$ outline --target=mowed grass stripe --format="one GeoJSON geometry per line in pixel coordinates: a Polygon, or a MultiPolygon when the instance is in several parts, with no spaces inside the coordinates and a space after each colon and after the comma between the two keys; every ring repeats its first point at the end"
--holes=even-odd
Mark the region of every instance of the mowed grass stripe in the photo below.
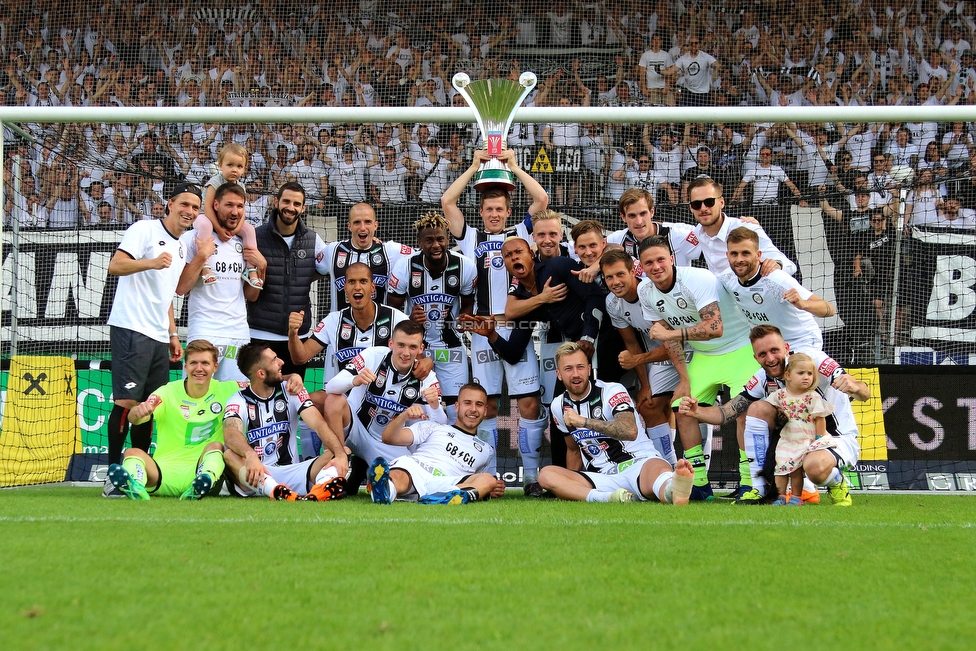
{"type": "Polygon", "coordinates": [[[444,519],[432,517],[402,518],[378,517],[346,518],[317,516],[273,518],[263,517],[220,518],[148,517],[135,516],[131,517],[112,516],[98,517],[46,516],[42,517],[26,516],[7,517],[0,515],[0,522],[21,523],[110,523],[181,524],[352,524],[384,524],[481,525],[488,524],[514,526],[546,525],[587,527],[596,526],[669,526],[714,527],[743,526],[876,528],[953,528],[972,529],[976,524],[970,522],[958,523],[889,522],[772,520],[655,521],[620,519],[596,519],[574,520],[567,519],[541,520],[511,520],[498,518],[460,519],[444,519]]]}

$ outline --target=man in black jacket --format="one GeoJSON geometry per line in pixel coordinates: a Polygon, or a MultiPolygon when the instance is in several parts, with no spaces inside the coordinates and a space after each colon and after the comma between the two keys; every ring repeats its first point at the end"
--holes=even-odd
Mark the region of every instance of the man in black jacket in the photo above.
{"type": "Polygon", "coordinates": [[[248,319],[251,341],[265,344],[286,362],[282,370],[284,374],[297,373],[303,377],[307,364],[294,364],[288,350],[289,313],[304,312],[304,317],[298,335],[303,340],[309,336],[312,319],[310,296],[311,284],[328,271],[324,258],[325,243],[315,232],[307,228],[301,218],[305,210],[305,195],[303,187],[294,181],[282,185],[273,201],[274,207],[271,220],[256,229],[256,237],[259,250],[267,262],[264,268],[258,267],[258,273],[265,283],[257,300],[248,304],[248,319]]]}

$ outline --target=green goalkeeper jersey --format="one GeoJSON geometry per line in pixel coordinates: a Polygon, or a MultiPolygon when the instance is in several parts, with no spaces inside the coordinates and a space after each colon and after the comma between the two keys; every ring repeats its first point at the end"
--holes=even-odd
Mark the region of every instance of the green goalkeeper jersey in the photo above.
{"type": "Polygon", "coordinates": [[[223,411],[227,401],[241,388],[248,385],[234,381],[223,381],[211,380],[209,390],[203,398],[196,399],[188,396],[184,386],[184,379],[169,382],[152,393],[160,401],[153,413],[157,434],[155,454],[165,454],[173,451],[205,444],[212,441],[223,443],[223,411]]]}

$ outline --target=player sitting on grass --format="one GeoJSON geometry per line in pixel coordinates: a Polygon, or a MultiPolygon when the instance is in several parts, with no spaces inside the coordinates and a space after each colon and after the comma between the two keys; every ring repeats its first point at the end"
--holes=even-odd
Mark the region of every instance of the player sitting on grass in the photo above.
{"type": "Polygon", "coordinates": [[[832,408],[816,390],[818,374],[811,356],[797,352],[788,361],[784,375],[785,386],[764,399],[776,408],[786,419],[775,452],[775,483],[780,496],[773,502],[774,506],[802,506],[803,460],[808,451],[819,449],[824,449],[835,446],[834,438],[827,434],[825,418],[831,414],[832,408]],[[786,498],[787,482],[791,486],[793,496],[786,498]]]}
{"type": "Polygon", "coordinates": [[[467,383],[460,388],[457,403],[457,419],[453,425],[444,425],[423,419],[406,428],[405,422],[426,417],[421,405],[413,405],[398,415],[383,430],[383,442],[391,445],[410,446],[412,452],[389,463],[381,456],[370,465],[368,488],[375,503],[389,504],[396,499],[431,504],[462,504],[504,495],[504,482],[485,471],[494,458],[495,450],[490,444],[478,438],[478,429],[487,414],[487,392],[479,384],[467,383]]]}
{"type": "MultiPolygon", "coordinates": [[[[401,321],[394,327],[387,346],[371,346],[359,353],[334,377],[326,383],[325,419],[331,431],[341,436],[344,444],[361,459],[371,460],[381,456],[390,459],[409,453],[405,448],[386,444],[382,439],[384,429],[394,417],[413,405],[421,405],[426,416],[439,422],[446,423],[448,419],[441,404],[438,377],[431,371],[421,379],[415,376],[414,371],[424,352],[424,328],[415,321],[401,321]]],[[[358,490],[358,486],[351,486],[351,490],[358,490]]]]}
{"type": "Polygon", "coordinates": [[[631,397],[621,384],[590,380],[592,368],[585,351],[573,341],[561,345],[555,355],[557,375],[567,389],[553,400],[550,410],[558,430],[564,433],[567,445],[567,468],[549,465],[540,472],[540,484],[561,499],[594,502],[628,502],[655,498],[663,503],[688,504],[693,484],[693,467],[687,459],[679,459],[676,470],[658,454],[635,410],[631,397]]]}
{"type": "Polygon", "coordinates": [[[131,424],[138,425],[154,417],[157,433],[156,449],[152,457],[138,448],[129,448],[124,452],[122,464],[111,464],[108,475],[110,482],[132,500],[148,500],[151,493],[166,496],[178,496],[182,499],[200,499],[209,493],[224,471],[223,446],[223,411],[228,399],[242,387],[237,381],[212,381],[217,366],[218,350],[210,342],[201,339],[188,343],[185,352],[185,379],[172,381],[155,390],[148,399],[130,410],[128,417],[131,424]]]}
{"type": "Polygon", "coordinates": [[[231,491],[240,496],[263,495],[275,500],[293,501],[300,496],[302,500],[323,501],[341,498],[345,492],[345,478],[348,467],[347,455],[335,433],[329,429],[304,388],[295,395],[289,394],[281,370],[284,363],[269,346],[261,343],[249,343],[238,350],[238,366],[250,381],[250,386],[242,389],[230,399],[224,411],[225,460],[232,482],[231,491]],[[320,456],[300,462],[297,449],[297,436],[299,416],[314,430],[326,448],[326,452],[320,456]]]}

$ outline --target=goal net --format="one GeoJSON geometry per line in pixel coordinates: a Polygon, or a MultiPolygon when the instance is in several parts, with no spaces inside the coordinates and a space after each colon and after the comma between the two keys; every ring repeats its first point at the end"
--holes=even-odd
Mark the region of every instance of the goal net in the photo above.
{"type": "MultiPolygon", "coordinates": [[[[215,173],[216,154],[224,144],[239,143],[248,151],[247,220],[263,224],[275,189],[286,180],[300,181],[307,191],[307,223],[327,241],[346,238],[348,208],[360,200],[375,206],[381,239],[415,245],[414,219],[438,206],[445,188],[469,165],[482,137],[461,97],[454,94],[448,71],[465,70],[473,79],[535,71],[540,83],[506,137],[516,159],[549,193],[550,207],[564,214],[564,241],[579,220],[596,219],[608,233],[625,228],[615,202],[628,187],[644,188],[655,198],[655,220],[694,225],[686,186],[702,174],[722,183],[727,215],[754,218],[797,268],[796,279],[836,307],[836,315],[819,320],[826,353],[870,383],[874,399],[858,404],[863,464],[854,476],[861,486],[970,489],[969,394],[945,375],[966,374],[976,343],[976,193],[971,68],[955,47],[971,28],[963,15],[907,15],[928,20],[926,33],[945,68],[902,36],[907,17],[880,13],[855,24],[845,5],[834,14],[804,7],[801,24],[771,8],[735,10],[722,4],[662,3],[651,13],[597,3],[505,18],[477,7],[467,22],[459,14],[417,11],[433,28],[421,31],[409,12],[373,13],[369,2],[329,17],[303,8],[283,17],[256,5],[240,11],[218,4],[154,16],[146,8],[97,32],[67,20],[56,45],[59,23],[53,15],[11,12],[4,45],[13,65],[4,71],[9,106],[0,109],[4,147],[1,353],[7,370],[11,356],[62,356],[74,361],[80,451],[74,476],[87,478],[105,462],[105,425],[112,404],[107,320],[117,281],[106,270],[123,231],[133,221],[162,215],[168,188],[182,179],[203,184],[215,173]],[[159,27],[188,27],[214,37],[180,50],[125,44],[137,18],[159,27]],[[43,112],[60,105],[68,112],[51,117],[43,112]],[[695,85],[702,68],[709,74],[705,86],[695,85]],[[711,69],[699,52],[722,62],[711,69]]],[[[734,431],[724,428],[714,440],[711,475],[718,482],[733,482],[737,457],[734,431]]],[[[470,227],[480,227],[476,193],[470,188],[460,199],[470,227]]],[[[315,321],[331,310],[323,281],[311,292],[315,321]]],[[[521,188],[512,193],[513,225],[531,201],[521,188]]],[[[517,441],[511,436],[503,443],[517,479],[517,441]]],[[[175,299],[181,333],[185,333],[185,300],[175,299]]]]}

